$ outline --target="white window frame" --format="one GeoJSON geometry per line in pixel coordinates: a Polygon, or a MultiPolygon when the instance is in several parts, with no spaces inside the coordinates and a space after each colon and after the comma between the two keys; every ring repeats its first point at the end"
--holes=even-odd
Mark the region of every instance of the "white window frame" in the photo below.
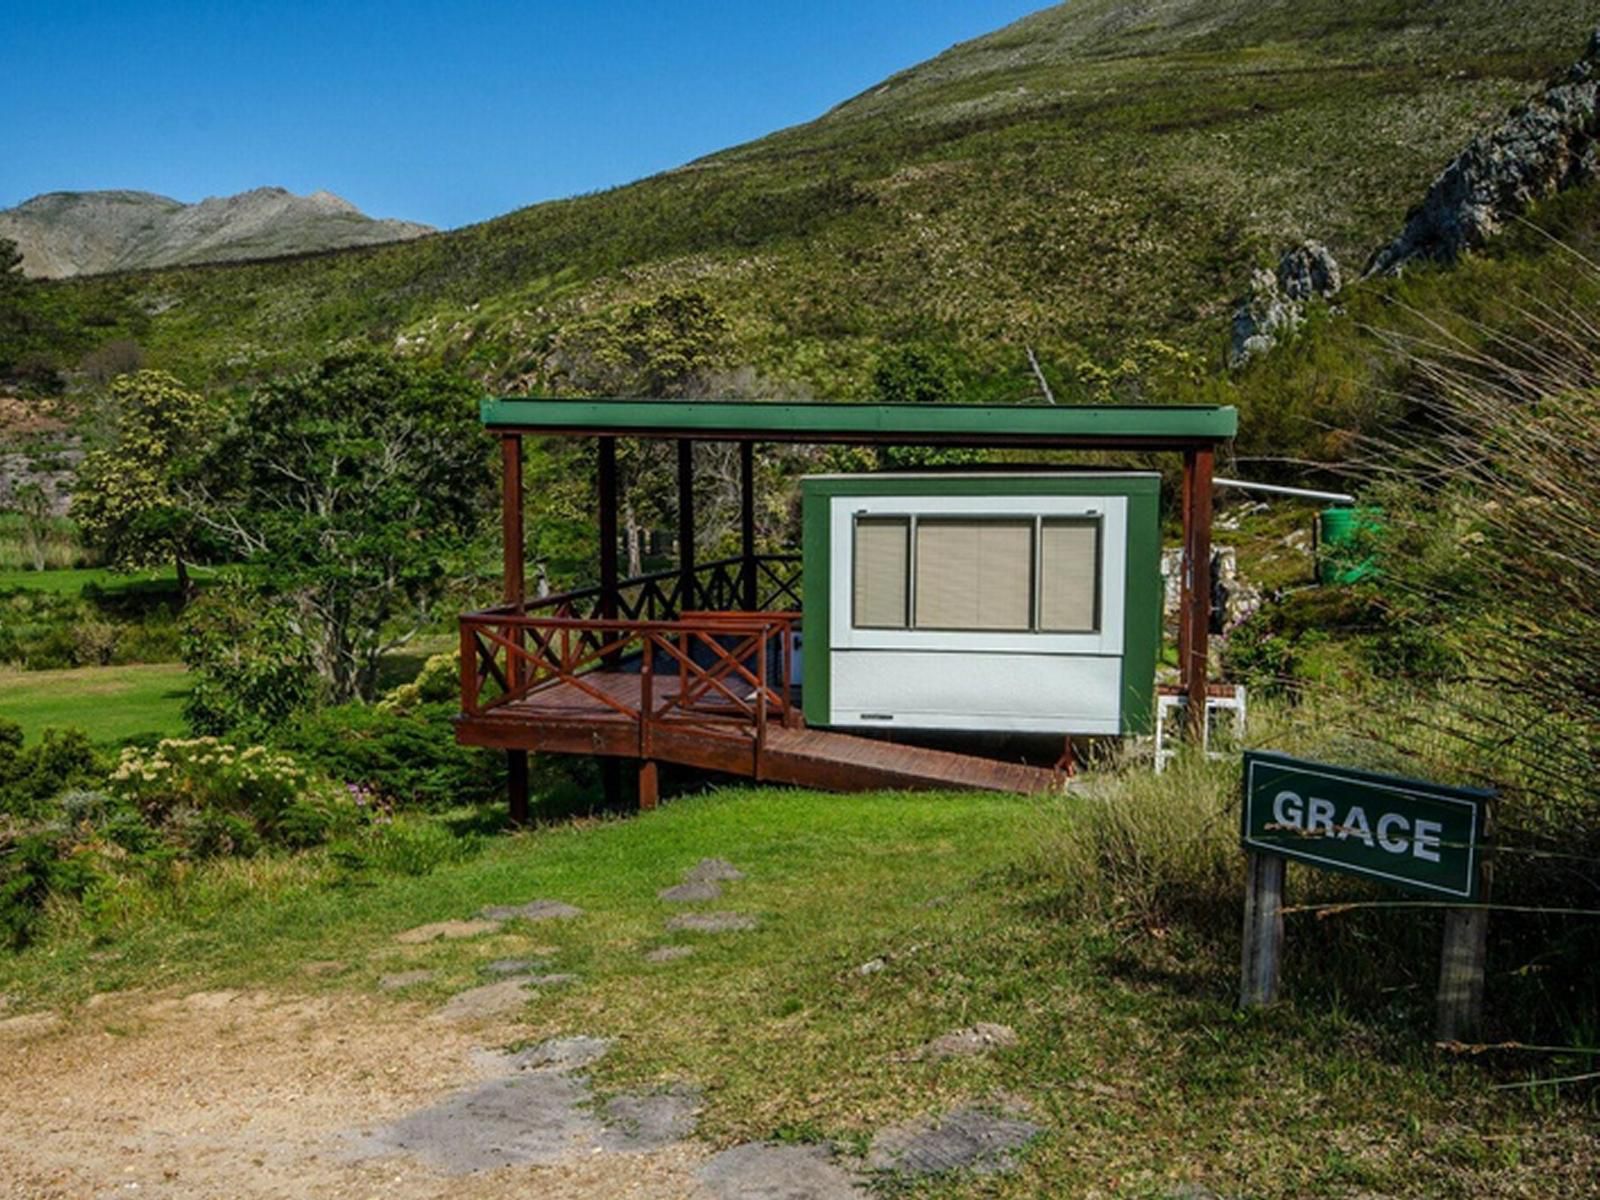
{"type": "Polygon", "coordinates": [[[1003,652],[1074,655],[1120,655],[1123,651],[1127,536],[1127,498],[1122,496],[874,496],[833,496],[830,506],[830,645],[836,650],[946,650],[956,652],[1003,652]],[[960,631],[856,628],[853,624],[854,524],[856,517],[914,517],[1078,518],[1099,520],[1100,629],[1096,632],[1066,633],[1019,631],[960,631]]]}

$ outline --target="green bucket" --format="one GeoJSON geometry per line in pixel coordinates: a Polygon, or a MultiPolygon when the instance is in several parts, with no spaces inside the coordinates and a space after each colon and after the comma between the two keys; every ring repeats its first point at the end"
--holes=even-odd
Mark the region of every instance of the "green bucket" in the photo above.
{"type": "Polygon", "coordinates": [[[1365,551],[1371,535],[1382,529],[1382,509],[1372,508],[1337,507],[1323,510],[1319,515],[1318,579],[1324,584],[1353,584],[1376,577],[1379,572],[1373,556],[1365,551]]]}

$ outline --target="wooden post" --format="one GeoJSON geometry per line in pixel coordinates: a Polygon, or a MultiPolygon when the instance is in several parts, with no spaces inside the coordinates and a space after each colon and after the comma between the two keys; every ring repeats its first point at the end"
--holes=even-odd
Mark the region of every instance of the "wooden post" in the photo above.
{"type": "Polygon", "coordinates": [[[1187,527],[1185,533],[1185,575],[1189,583],[1188,610],[1184,617],[1188,630],[1185,652],[1186,664],[1184,678],[1190,735],[1198,742],[1203,740],[1206,721],[1206,702],[1209,671],[1209,630],[1211,614],[1211,552],[1213,451],[1209,446],[1187,452],[1185,469],[1190,495],[1186,509],[1187,527]]]}
{"type": "Polygon", "coordinates": [[[1287,860],[1280,855],[1251,850],[1247,854],[1247,873],[1241,966],[1240,1005],[1246,1009],[1274,1004],[1278,997],[1283,935],[1283,895],[1287,860]]]}
{"type": "Polygon", "coordinates": [[[758,607],[758,588],[756,554],[754,444],[748,440],[739,443],[741,502],[741,580],[742,606],[745,611],[756,611],[758,607]]]}
{"type": "Polygon", "coordinates": [[[640,810],[652,810],[657,807],[659,800],[658,766],[654,760],[645,760],[640,763],[638,782],[638,802],[640,810]]]}
{"type": "MultiPolygon", "coordinates": [[[[502,474],[503,600],[519,615],[524,611],[526,579],[525,564],[524,494],[522,441],[520,435],[508,434],[501,437],[502,474]]],[[[508,818],[515,827],[525,825],[529,819],[528,756],[526,749],[507,750],[508,818]]],[[[524,664],[519,655],[507,653],[506,680],[514,690],[522,684],[524,664]]],[[[522,629],[512,628],[510,640],[520,646],[522,642],[522,629]]],[[[467,648],[463,639],[463,654],[467,648]]]]}
{"type": "Polygon", "coordinates": [[[502,529],[503,551],[503,597],[506,604],[515,606],[520,613],[525,597],[524,494],[522,442],[520,435],[510,434],[502,436],[502,529]]]}
{"type": "Polygon", "coordinates": [[[679,598],[678,613],[700,607],[695,595],[695,519],[693,481],[693,441],[685,438],[677,441],[678,538],[679,548],[679,598]]]}
{"type": "Polygon", "coordinates": [[[618,501],[616,439],[608,436],[598,438],[597,502],[599,522],[599,614],[602,619],[614,620],[618,612],[618,501]]]}
{"type": "Polygon", "coordinates": [[[529,785],[528,754],[527,750],[512,750],[507,752],[508,764],[508,786],[509,816],[511,824],[518,827],[526,825],[529,819],[529,785]]]}
{"type": "MultiPolygon", "coordinates": [[[[1436,1042],[1455,1042],[1476,1038],[1482,1030],[1487,949],[1488,908],[1449,908],[1445,913],[1439,982],[1436,1000],[1436,1042]]],[[[1479,859],[1479,904],[1488,905],[1493,871],[1486,856],[1479,859]]],[[[1485,841],[1493,834],[1493,805],[1486,807],[1483,830],[1485,841]]]]}

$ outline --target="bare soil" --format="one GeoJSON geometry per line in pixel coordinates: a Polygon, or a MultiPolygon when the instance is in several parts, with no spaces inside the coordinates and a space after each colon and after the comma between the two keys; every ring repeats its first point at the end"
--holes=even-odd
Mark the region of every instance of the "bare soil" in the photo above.
{"type": "Polygon", "coordinates": [[[204,1198],[475,1197],[700,1197],[708,1194],[695,1177],[710,1151],[689,1140],[629,1153],[589,1153],[555,1162],[452,1175],[409,1153],[361,1158],[363,1142],[379,1129],[483,1084],[497,1056],[482,1053],[515,1039],[520,1031],[508,1018],[458,1024],[431,1021],[424,1007],[352,993],[302,996],[257,992],[199,992],[185,995],[127,993],[97,998],[61,1022],[35,1018],[0,1025],[0,1196],[37,1200],[118,1195],[180,1200],[204,1198]]]}

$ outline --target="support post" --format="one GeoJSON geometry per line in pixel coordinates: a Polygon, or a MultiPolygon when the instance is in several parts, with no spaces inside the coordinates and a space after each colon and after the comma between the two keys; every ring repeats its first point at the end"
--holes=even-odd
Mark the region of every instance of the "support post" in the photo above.
{"type": "Polygon", "coordinates": [[[679,613],[699,607],[695,595],[695,519],[693,482],[693,441],[685,438],[677,441],[678,540],[679,548],[679,613]]]}
{"type": "Polygon", "coordinates": [[[1208,446],[1186,452],[1185,473],[1188,485],[1185,538],[1185,576],[1189,585],[1187,610],[1182,617],[1188,631],[1184,652],[1184,679],[1189,730],[1196,742],[1203,742],[1206,722],[1206,702],[1209,671],[1209,632],[1211,613],[1211,551],[1213,450],[1208,446]]]}
{"type": "Polygon", "coordinates": [[[520,435],[508,434],[501,437],[502,462],[503,598],[506,604],[515,606],[520,613],[525,597],[524,497],[522,440],[520,435]]]}
{"type": "MultiPolygon", "coordinates": [[[[520,435],[508,434],[501,437],[502,474],[503,601],[519,615],[524,611],[525,595],[524,492],[522,443],[520,435]]],[[[509,820],[515,826],[526,825],[529,816],[528,759],[527,750],[514,749],[507,751],[507,780],[509,820]]],[[[506,678],[512,689],[520,688],[523,677],[523,662],[520,656],[507,653],[506,678]]],[[[512,641],[520,646],[522,630],[510,630],[512,641]]],[[[468,644],[463,638],[463,655],[468,644]]],[[[463,673],[469,668],[463,661],[463,673]]]]}
{"type": "Polygon", "coordinates": [[[1287,860],[1280,855],[1251,850],[1247,854],[1247,873],[1242,952],[1240,1004],[1246,1009],[1273,1004],[1278,999],[1283,933],[1283,894],[1287,860]]]}
{"type": "MultiPolygon", "coordinates": [[[[1487,950],[1488,907],[1448,909],[1445,913],[1439,982],[1436,1000],[1436,1042],[1456,1042],[1476,1038],[1482,1030],[1487,950]]],[[[1489,903],[1492,881],[1492,866],[1486,856],[1479,859],[1479,904],[1485,906],[1489,903]]],[[[1492,805],[1485,812],[1483,833],[1486,840],[1493,834],[1494,812],[1492,805]]]]}
{"type": "Polygon", "coordinates": [[[527,750],[512,750],[507,752],[509,816],[510,822],[515,828],[527,825],[530,816],[528,754],[527,750]]]}
{"type": "Polygon", "coordinates": [[[599,616],[605,620],[615,620],[618,612],[618,529],[617,458],[615,437],[598,438],[598,459],[597,478],[599,529],[599,616]]]}
{"type": "Polygon", "coordinates": [[[658,806],[659,794],[658,765],[654,760],[646,760],[640,763],[638,781],[638,804],[641,811],[653,810],[658,806]]]}
{"type": "Polygon", "coordinates": [[[739,460],[741,500],[741,607],[748,612],[758,611],[758,588],[756,550],[754,443],[742,440],[739,444],[739,460]]]}

